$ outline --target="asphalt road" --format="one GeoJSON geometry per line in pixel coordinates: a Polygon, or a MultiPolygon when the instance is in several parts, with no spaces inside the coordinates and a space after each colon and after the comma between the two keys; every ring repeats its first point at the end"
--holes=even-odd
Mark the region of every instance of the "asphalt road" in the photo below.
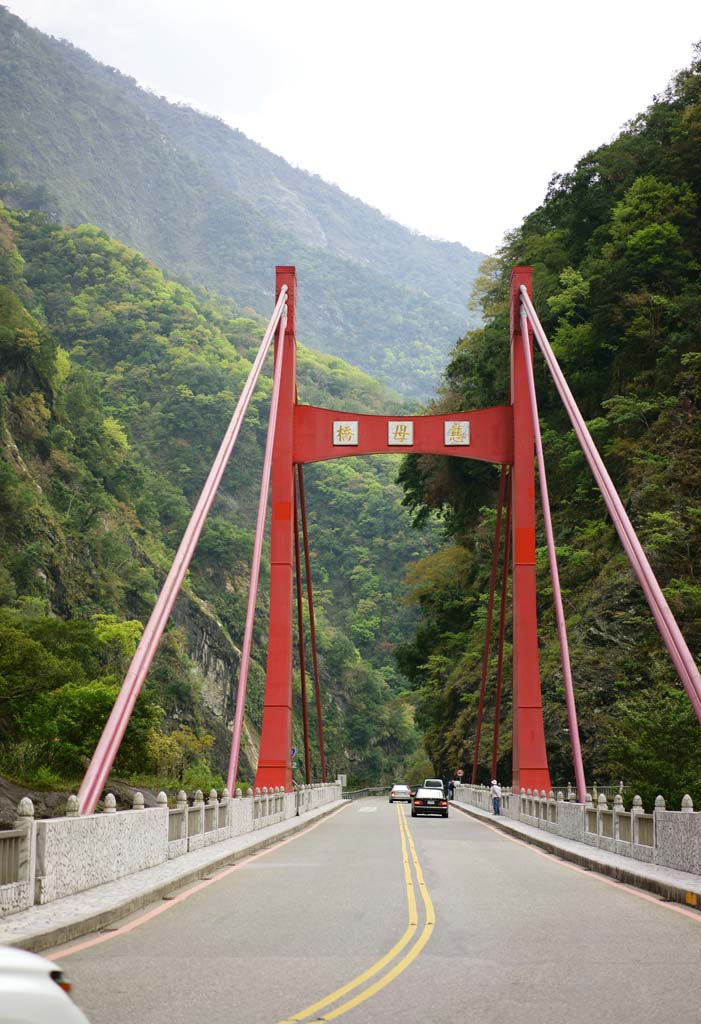
{"type": "Polygon", "coordinates": [[[701,950],[701,914],[680,909],[552,858],[454,810],[449,818],[410,818],[406,806],[370,799],[350,804],[313,828],[203,884],[126,921],[119,931],[93,936],[59,952],[58,960],[74,981],[76,999],[94,1024],[264,1024],[341,1019],[350,1024],[466,1024],[551,1024],[632,1024],[656,1020],[688,1024],[701,1022],[701,1003],[696,982],[701,950]]]}

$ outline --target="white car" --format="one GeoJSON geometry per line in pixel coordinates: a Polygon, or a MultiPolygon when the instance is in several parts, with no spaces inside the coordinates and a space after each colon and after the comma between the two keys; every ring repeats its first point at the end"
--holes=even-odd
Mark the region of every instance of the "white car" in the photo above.
{"type": "Polygon", "coordinates": [[[389,802],[392,803],[396,800],[401,801],[411,802],[411,793],[408,785],[396,784],[392,788],[389,798],[389,802]]]}
{"type": "Polygon", "coordinates": [[[0,947],[0,1022],[10,1022],[14,1024],[89,1024],[86,1017],[69,996],[70,986],[61,969],[54,963],[38,955],[14,947],[0,947]]]}

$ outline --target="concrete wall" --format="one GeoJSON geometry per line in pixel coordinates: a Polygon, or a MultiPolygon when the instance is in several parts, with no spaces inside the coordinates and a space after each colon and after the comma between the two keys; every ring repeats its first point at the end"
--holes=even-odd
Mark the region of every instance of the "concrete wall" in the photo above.
{"type": "Polygon", "coordinates": [[[220,800],[216,791],[211,791],[206,800],[199,790],[190,804],[184,792],[179,793],[175,808],[169,808],[165,794],[159,794],[158,807],[145,809],[142,795],[137,793],[133,810],[116,812],[114,796],[107,794],[103,813],[79,817],[76,797],[69,798],[67,817],[35,821],[32,803],[26,798],[20,803],[14,831],[0,834],[0,917],[26,909],[34,903],[44,904],[144,870],[199,848],[266,827],[342,798],[341,783],[300,787],[295,793],[285,793],[282,789],[251,792],[244,798],[238,790],[233,799],[225,789],[220,800]]]}
{"type": "MultiPolygon", "coordinates": [[[[621,795],[615,795],[611,809],[604,794],[599,792],[596,802],[588,795],[586,805],[564,799],[563,793],[549,794],[521,790],[520,794],[503,789],[502,810],[505,816],[562,837],[636,860],[701,875],[701,814],[693,811],[691,797],[684,796],[681,811],[668,811],[663,797],[657,797],[652,814],[646,814],[639,797],[635,796],[630,810],[625,810],[621,795]]],[[[454,801],[488,811],[492,810],[488,787],[460,785],[455,787],[454,801]]]]}
{"type": "Polygon", "coordinates": [[[37,902],[44,904],[165,862],[168,854],[167,806],[142,810],[47,820],[37,822],[37,902]]]}

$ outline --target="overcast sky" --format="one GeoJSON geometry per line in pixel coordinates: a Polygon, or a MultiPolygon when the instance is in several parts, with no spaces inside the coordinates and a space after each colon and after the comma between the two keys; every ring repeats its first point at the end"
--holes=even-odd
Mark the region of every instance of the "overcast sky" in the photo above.
{"type": "Polygon", "coordinates": [[[567,171],[584,152],[612,138],[627,120],[646,108],[655,93],[662,93],[673,73],[691,62],[693,43],[701,39],[700,0],[590,0],[585,4],[531,0],[530,4],[460,0],[297,0],[87,0],[0,0],[32,25],[74,43],[158,93],[215,114],[297,166],[313,171],[409,227],[489,253],[543,198],[552,173],[567,171]]]}

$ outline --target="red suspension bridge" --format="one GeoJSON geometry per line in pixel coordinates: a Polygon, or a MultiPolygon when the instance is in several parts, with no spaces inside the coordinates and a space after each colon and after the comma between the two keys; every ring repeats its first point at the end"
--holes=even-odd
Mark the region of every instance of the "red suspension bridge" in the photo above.
{"type": "Polygon", "coordinates": [[[317,723],[323,781],[326,777],[303,469],[307,463],[357,455],[406,452],[446,455],[480,460],[501,466],[501,471],[472,777],[475,782],[484,709],[500,551],[501,569],[495,720],[491,767],[495,776],[503,673],[508,573],[512,573],[513,695],[513,785],[515,789],[551,790],[542,713],[536,598],[536,556],[535,453],[553,591],[578,800],[583,804],[586,790],[579,739],[575,699],[551,518],[533,372],[533,340],[538,344],[608,510],[695,713],[701,724],[701,677],[556,360],[533,305],[530,267],[517,267],[512,271],[510,298],[511,395],[510,405],[431,416],[369,415],[299,404],[296,386],[296,278],[294,266],[276,268],[276,306],[228,428],[78,793],[81,814],[92,813],[101,795],[239,433],[243,419],[270,348],[274,342],[274,375],[227,784],[232,792],[238,767],[266,511],[271,490],[270,601],[265,697],[256,786],[292,788],[293,590],[296,594],[302,700],[306,782],[311,780],[307,689],[303,621],[302,551],[304,559],[317,723]]]}

